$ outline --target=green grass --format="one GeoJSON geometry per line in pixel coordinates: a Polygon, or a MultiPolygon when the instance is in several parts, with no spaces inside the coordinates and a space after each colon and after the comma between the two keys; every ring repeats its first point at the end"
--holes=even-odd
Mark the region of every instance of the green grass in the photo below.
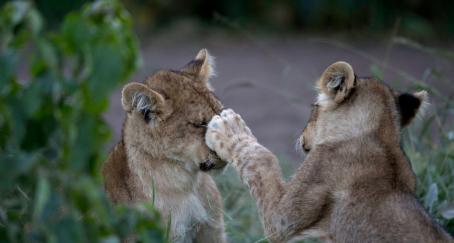
{"type": "Polygon", "coordinates": [[[229,167],[223,174],[216,177],[216,181],[224,200],[224,216],[227,234],[230,242],[256,242],[263,238],[264,236],[260,220],[257,209],[255,206],[255,202],[250,195],[248,190],[242,183],[239,177],[233,168],[229,167]]]}
{"type": "Polygon", "coordinates": [[[417,194],[420,201],[425,207],[449,232],[454,233],[454,133],[454,127],[452,121],[453,104],[449,101],[446,107],[440,108],[433,107],[429,114],[404,132],[404,150],[411,161],[414,170],[417,176],[417,194]],[[452,117],[446,117],[450,112],[452,117]]]}
{"type": "MultiPolygon", "coordinates": [[[[268,242],[265,237],[254,199],[250,195],[248,189],[242,183],[238,175],[232,167],[228,167],[222,174],[215,177],[216,181],[224,200],[224,210],[226,230],[229,242],[268,242]]],[[[299,161],[293,162],[286,158],[278,156],[283,173],[284,178],[288,179],[293,174],[299,163],[294,163],[299,161]]],[[[300,241],[306,243],[321,242],[315,239],[308,239],[310,240],[300,241]]]]}

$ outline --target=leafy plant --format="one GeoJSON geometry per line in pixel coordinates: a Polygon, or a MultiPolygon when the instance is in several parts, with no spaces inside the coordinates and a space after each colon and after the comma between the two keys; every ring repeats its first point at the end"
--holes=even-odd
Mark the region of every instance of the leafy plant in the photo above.
{"type": "Polygon", "coordinates": [[[113,206],[105,196],[100,177],[100,167],[105,155],[104,145],[110,136],[110,131],[101,114],[106,110],[110,93],[129,77],[139,64],[137,41],[131,29],[130,16],[117,1],[102,0],[88,4],[80,11],[68,14],[57,32],[46,31],[41,15],[30,2],[14,1],[6,3],[1,10],[0,15],[0,176],[0,242],[116,242],[130,237],[145,242],[160,242],[165,241],[158,214],[151,205],[143,204],[132,206],[113,206]]]}
{"type": "Polygon", "coordinates": [[[440,105],[430,107],[430,112],[414,126],[409,128],[404,135],[405,144],[404,149],[411,162],[417,177],[417,194],[420,200],[431,215],[450,232],[454,234],[454,135],[454,127],[452,124],[452,116],[454,109],[454,103],[450,100],[442,96],[437,96],[435,92],[431,92],[432,97],[440,105]]]}

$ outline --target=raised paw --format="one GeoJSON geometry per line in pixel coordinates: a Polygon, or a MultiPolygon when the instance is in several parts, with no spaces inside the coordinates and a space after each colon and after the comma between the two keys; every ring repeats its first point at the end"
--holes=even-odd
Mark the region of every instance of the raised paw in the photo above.
{"type": "Polygon", "coordinates": [[[251,131],[241,117],[232,110],[230,109],[226,109],[219,115],[214,116],[208,125],[208,128],[206,134],[206,142],[208,146],[217,153],[220,158],[228,162],[232,162],[234,155],[234,146],[239,144],[239,143],[256,141],[256,140],[251,131]]]}
{"type": "Polygon", "coordinates": [[[254,137],[251,131],[239,114],[235,113],[232,109],[226,109],[221,112],[220,116],[226,120],[231,129],[233,133],[238,134],[246,135],[249,136],[254,137]]]}

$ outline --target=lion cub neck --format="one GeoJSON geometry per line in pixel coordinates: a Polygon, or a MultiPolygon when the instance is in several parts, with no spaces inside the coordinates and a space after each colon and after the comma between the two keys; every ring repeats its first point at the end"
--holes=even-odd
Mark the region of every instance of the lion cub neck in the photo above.
{"type": "Polygon", "coordinates": [[[148,198],[152,198],[153,190],[161,197],[169,197],[174,198],[178,195],[189,194],[193,192],[198,180],[199,171],[194,163],[184,163],[167,158],[158,156],[154,156],[147,151],[152,151],[149,146],[145,151],[140,145],[142,144],[137,141],[134,141],[133,136],[129,136],[128,129],[125,129],[124,133],[124,143],[128,167],[131,171],[133,176],[137,177],[137,181],[141,184],[141,188],[144,194],[148,198]]]}

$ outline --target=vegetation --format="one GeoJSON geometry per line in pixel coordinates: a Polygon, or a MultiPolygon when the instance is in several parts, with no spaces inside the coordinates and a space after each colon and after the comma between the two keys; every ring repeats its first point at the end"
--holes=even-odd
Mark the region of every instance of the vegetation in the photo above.
{"type": "Polygon", "coordinates": [[[131,236],[145,242],[164,242],[164,236],[158,215],[151,205],[142,204],[131,207],[121,206],[113,207],[104,194],[100,177],[100,166],[105,156],[104,146],[111,133],[101,116],[107,107],[109,94],[138,67],[138,51],[136,38],[132,32],[130,17],[117,1],[97,1],[84,7],[82,11],[71,13],[66,16],[59,30],[55,32],[45,31],[41,15],[30,2],[14,1],[4,5],[0,13],[0,176],[0,242],[117,242],[131,236]]]}
{"type": "MultiPolygon", "coordinates": [[[[454,34],[454,18],[451,14],[454,10],[454,2],[447,0],[419,1],[405,1],[377,0],[366,1],[360,0],[277,0],[255,1],[231,0],[206,1],[196,0],[187,0],[183,3],[175,0],[123,0],[128,9],[133,12],[136,27],[145,32],[163,27],[167,28],[169,24],[184,20],[201,23],[205,26],[215,26],[226,27],[221,19],[229,19],[246,28],[264,31],[270,30],[310,32],[331,31],[348,31],[352,33],[376,33],[380,34],[389,32],[395,24],[400,25],[400,30],[409,37],[421,39],[430,39],[434,37],[452,38],[454,34]]],[[[48,0],[44,1],[36,1],[37,7],[49,21],[55,27],[70,9],[77,9],[84,3],[91,0],[75,0],[69,1],[48,0]]]]}
{"type": "Polygon", "coordinates": [[[400,26],[400,30],[406,35],[414,38],[423,39],[438,37],[454,37],[454,19],[451,13],[454,9],[454,2],[444,0],[422,1],[409,1],[373,0],[369,1],[355,0],[273,0],[259,1],[225,0],[212,1],[190,0],[182,4],[175,0],[166,1],[152,0],[126,0],[127,7],[136,14],[137,25],[144,31],[150,30],[150,26],[161,27],[181,19],[186,20],[191,19],[202,24],[225,27],[222,19],[228,19],[245,28],[262,31],[294,31],[305,33],[309,32],[340,31],[348,31],[352,34],[359,33],[367,33],[382,34],[390,31],[397,22],[400,26]]]}

